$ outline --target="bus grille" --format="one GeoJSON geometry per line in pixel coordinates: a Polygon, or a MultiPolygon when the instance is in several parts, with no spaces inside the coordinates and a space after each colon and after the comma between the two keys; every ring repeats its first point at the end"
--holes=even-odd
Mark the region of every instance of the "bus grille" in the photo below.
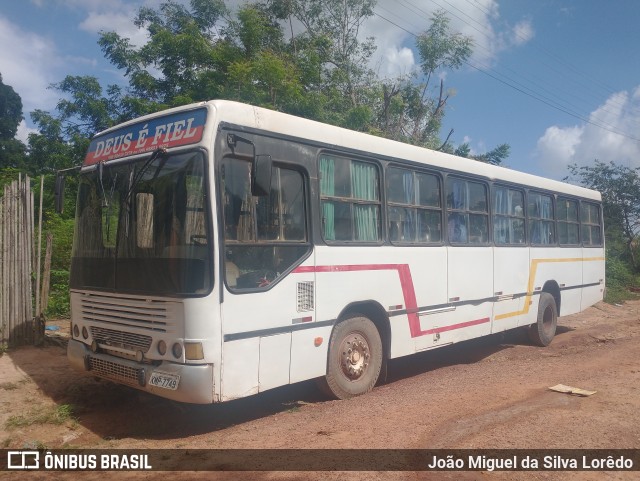
{"type": "Polygon", "coordinates": [[[91,357],[89,359],[89,370],[99,376],[116,381],[132,385],[144,385],[144,369],[137,369],[105,360],[91,357]]]}
{"type": "MultiPolygon", "coordinates": [[[[79,309],[82,321],[101,325],[111,335],[117,331],[127,331],[134,327],[138,330],[160,332],[175,332],[176,322],[182,318],[181,304],[176,302],[121,296],[91,295],[80,295],[79,305],[74,303],[79,309]]],[[[131,334],[119,333],[125,337],[117,342],[139,346],[147,345],[149,341],[131,334]]]]}
{"type": "Polygon", "coordinates": [[[152,340],[151,336],[119,331],[100,327],[92,326],[90,328],[92,336],[98,344],[101,344],[113,347],[117,347],[133,351],[141,351],[146,354],[151,346],[152,340]]]}

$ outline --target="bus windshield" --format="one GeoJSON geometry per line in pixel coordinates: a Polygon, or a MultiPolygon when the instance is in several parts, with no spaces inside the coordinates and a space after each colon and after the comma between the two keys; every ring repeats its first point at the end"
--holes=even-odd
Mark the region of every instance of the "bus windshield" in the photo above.
{"type": "Polygon", "coordinates": [[[91,289],[160,295],[203,295],[211,290],[211,245],[207,218],[204,155],[201,151],[159,155],[134,162],[122,163],[93,170],[81,176],[79,184],[70,284],[72,289],[91,289]]]}

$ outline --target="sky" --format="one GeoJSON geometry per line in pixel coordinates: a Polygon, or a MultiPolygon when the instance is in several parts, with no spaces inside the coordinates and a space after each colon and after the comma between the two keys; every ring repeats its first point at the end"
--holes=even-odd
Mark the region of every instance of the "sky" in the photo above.
{"type": "MultiPolygon", "coordinates": [[[[504,165],[514,169],[556,179],[567,177],[569,164],[590,165],[597,159],[604,162],[612,161],[630,167],[640,167],[640,27],[640,1],[629,0],[378,0],[374,14],[363,26],[362,35],[376,37],[377,50],[370,63],[379,76],[387,78],[409,73],[420,65],[415,48],[415,35],[425,31],[434,10],[444,10],[450,18],[452,29],[474,39],[474,54],[461,69],[440,73],[450,95],[441,133],[443,140],[453,128],[451,141],[456,144],[468,141],[474,153],[483,153],[505,142],[511,146],[511,153],[504,165]]],[[[127,84],[122,73],[106,61],[97,43],[99,31],[116,31],[138,45],[144,44],[147,33],[134,27],[132,20],[140,6],[158,7],[162,0],[0,0],[0,70],[4,83],[13,87],[22,99],[25,119],[19,129],[18,138],[25,140],[33,127],[28,114],[36,109],[54,111],[59,94],[48,87],[68,75],[91,75],[97,77],[105,88],[108,84],[127,84]]],[[[229,6],[237,6],[240,0],[226,0],[229,6]]]]}

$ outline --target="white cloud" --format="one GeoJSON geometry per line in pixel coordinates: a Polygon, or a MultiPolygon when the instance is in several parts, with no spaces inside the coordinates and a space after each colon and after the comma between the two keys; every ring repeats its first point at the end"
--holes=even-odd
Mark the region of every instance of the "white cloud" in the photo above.
{"type": "Polygon", "coordinates": [[[535,157],[539,164],[549,175],[558,177],[566,174],[568,164],[591,165],[596,159],[605,162],[612,161],[633,167],[640,167],[640,143],[637,139],[640,123],[640,86],[632,94],[621,92],[612,95],[599,107],[589,115],[589,123],[565,127],[555,125],[547,128],[543,136],[538,139],[535,157]]]}
{"type": "Polygon", "coordinates": [[[534,37],[535,33],[532,25],[530,20],[524,20],[519,22],[514,26],[512,30],[513,38],[513,44],[518,46],[527,43],[534,37]]]}
{"type": "Polygon", "coordinates": [[[25,121],[23,119],[18,126],[17,132],[15,138],[21,141],[26,144],[28,143],[28,135],[31,133],[38,133],[38,129],[34,129],[27,126],[25,121]]]}
{"type": "Polygon", "coordinates": [[[128,11],[113,11],[101,12],[93,11],[89,12],[87,17],[79,26],[80,29],[91,33],[107,32],[114,31],[122,37],[129,39],[134,46],[141,46],[146,43],[148,34],[147,29],[140,29],[133,24],[133,18],[135,14],[135,8],[128,11]]]}
{"type": "Polygon", "coordinates": [[[413,52],[410,48],[404,47],[399,48],[394,46],[386,48],[383,57],[382,67],[378,73],[381,77],[400,75],[410,74],[415,66],[415,62],[413,52]]]}
{"type": "Polygon", "coordinates": [[[430,2],[398,2],[394,0],[379,0],[375,9],[378,14],[370,18],[364,26],[362,37],[375,36],[378,49],[374,63],[380,66],[380,72],[389,71],[399,73],[392,62],[394,58],[387,59],[388,46],[414,47],[415,39],[412,34],[420,34],[428,28],[431,16],[436,11],[446,7],[446,13],[450,20],[450,27],[452,31],[471,37],[474,43],[471,61],[480,66],[491,66],[501,52],[527,43],[536,35],[532,22],[527,19],[522,20],[512,27],[500,18],[498,0],[451,0],[438,6],[430,2]],[[384,63],[389,62],[389,67],[384,63]]]}
{"type": "Polygon", "coordinates": [[[58,80],[52,73],[57,63],[58,55],[52,42],[32,32],[27,31],[13,24],[6,17],[0,16],[0,45],[9,46],[4,48],[0,60],[0,70],[5,84],[12,86],[21,97],[25,116],[31,111],[37,108],[44,109],[50,109],[55,106],[57,98],[56,94],[47,88],[51,82],[58,80]]]}

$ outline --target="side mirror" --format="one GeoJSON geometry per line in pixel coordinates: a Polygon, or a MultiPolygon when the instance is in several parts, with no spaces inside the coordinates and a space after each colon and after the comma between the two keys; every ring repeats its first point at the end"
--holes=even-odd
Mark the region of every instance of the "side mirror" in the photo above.
{"type": "Polygon", "coordinates": [[[56,176],[55,185],[55,208],[56,212],[60,214],[63,213],[64,203],[65,175],[59,172],[58,172],[56,176]]]}
{"type": "Polygon", "coordinates": [[[270,155],[257,155],[254,159],[252,172],[251,185],[251,192],[253,196],[266,196],[270,194],[271,187],[272,165],[272,159],[270,155]]]}

